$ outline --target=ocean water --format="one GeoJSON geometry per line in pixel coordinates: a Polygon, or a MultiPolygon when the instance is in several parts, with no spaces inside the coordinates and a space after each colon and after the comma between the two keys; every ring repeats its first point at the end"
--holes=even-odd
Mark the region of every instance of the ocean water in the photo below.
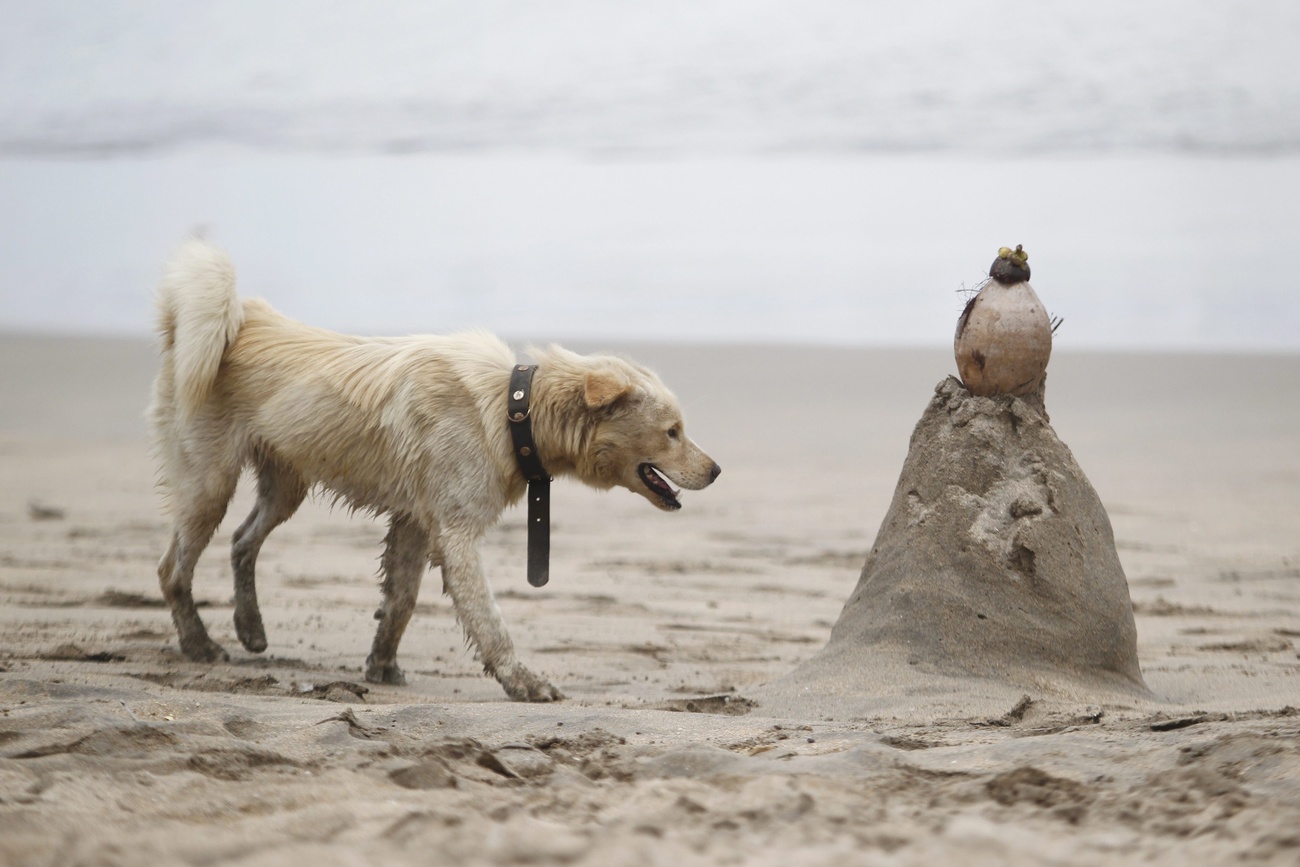
{"type": "Polygon", "coordinates": [[[1272,152],[1300,147],[1300,5],[1291,0],[917,0],[905,3],[876,0],[549,0],[542,2],[395,0],[374,6],[339,0],[213,0],[200,4],[143,4],[129,0],[8,0],[0,6],[0,153],[137,153],[220,140],[255,148],[398,152],[480,148],[542,148],[605,152],[980,150],[996,154],[1137,149],[1272,152]]]}
{"type": "Polygon", "coordinates": [[[1236,159],[1181,156],[988,158],[964,156],[741,157],[601,162],[567,157],[479,155],[343,156],[269,155],[240,152],[71,161],[0,160],[0,264],[5,328],[141,333],[151,325],[150,292],[170,248],[196,227],[231,250],[245,293],[261,295],[291,315],[335,329],[384,333],[483,327],[517,337],[761,341],[874,345],[940,345],[949,341],[965,295],[983,279],[999,245],[1022,243],[1030,253],[1034,285],[1050,312],[1063,318],[1057,346],[1289,350],[1300,348],[1294,193],[1300,189],[1300,158],[1236,159]]]}
{"type": "Polygon", "coordinates": [[[198,227],[233,252],[244,292],[264,296],[289,314],[332,328],[383,333],[486,327],[511,337],[925,345],[948,344],[959,308],[1001,245],[1025,244],[1040,297],[1063,322],[1059,347],[1300,351],[1300,303],[1294,260],[1300,241],[1300,5],[1286,0],[1025,3],[1019,0],[878,2],[442,3],[214,2],[200,6],[14,1],[0,6],[0,330],[142,334],[151,327],[150,290],[171,247],[198,227]]]}

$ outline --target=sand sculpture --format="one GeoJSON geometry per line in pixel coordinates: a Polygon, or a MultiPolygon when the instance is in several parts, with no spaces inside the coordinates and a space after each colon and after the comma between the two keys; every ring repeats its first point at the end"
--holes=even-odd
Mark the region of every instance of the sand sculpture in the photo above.
{"type": "MultiPolygon", "coordinates": [[[[1138,663],[1132,605],[1107,514],[1082,469],[1051,427],[1043,402],[1051,332],[1046,314],[1026,284],[1027,266],[1020,281],[1026,292],[1005,293],[1026,316],[1001,316],[976,298],[963,314],[955,343],[959,362],[983,355],[974,375],[984,396],[952,376],[939,383],[914,432],[893,500],[861,573],[824,649],[788,676],[757,693],[775,705],[792,702],[862,713],[885,705],[872,701],[898,695],[948,697],[947,712],[961,713],[961,693],[1004,699],[1025,690],[1084,700],[1149,697],[1138,663]]],[[[1004,248],[992,271],[1018,255],[1004,248]]]]}

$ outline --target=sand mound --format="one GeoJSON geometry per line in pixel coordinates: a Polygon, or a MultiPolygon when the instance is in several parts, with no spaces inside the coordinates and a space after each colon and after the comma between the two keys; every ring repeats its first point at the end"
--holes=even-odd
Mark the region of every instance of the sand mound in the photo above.
{"type": "Polygon", "coordinates": [[[896,711],[897,701],[945,715],[976,716],[989,714],[1025,692],[1086,702],[1149,698],[1138,664],[1134,620],[1127,584],[1104,507],[1069,450],[1055,434],[1037,400],[973,397],[956,378],[943,381],[916,427],[894,497],[855,590],[845,606],[825,649],[785,678],[756,692],[769,708],[790,704],[824,713],[853,714],[896,711]]]}

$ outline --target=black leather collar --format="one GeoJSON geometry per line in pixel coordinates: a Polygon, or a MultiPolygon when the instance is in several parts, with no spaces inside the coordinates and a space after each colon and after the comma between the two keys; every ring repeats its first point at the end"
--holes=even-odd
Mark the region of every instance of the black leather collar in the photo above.
{"type": "Polygon", "coordinates": [[[528,482],[528,554],[527,579],[532,586],[541,587],[549,581],[549,529],[550,483],[552,479],[543,466],[531,431],[531,409],[530,402],[532,378],[537,369],[537,365],[514,365],[508,393],[507,413],[516,463],[521,473],[528,482]]]}

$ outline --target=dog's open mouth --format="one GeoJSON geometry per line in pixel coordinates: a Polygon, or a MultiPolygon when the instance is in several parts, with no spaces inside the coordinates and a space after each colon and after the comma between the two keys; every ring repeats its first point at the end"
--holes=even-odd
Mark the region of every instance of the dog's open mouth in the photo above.
{"type": "Polygon", "coordinates": [[[664,508],[671,510],[681,509],[681,504],[678,498],[680,491],[673,489],[656,468],[651,463],[642,463],[638,468],[638,475],[649,490],[659,498],[664,508]]]}

